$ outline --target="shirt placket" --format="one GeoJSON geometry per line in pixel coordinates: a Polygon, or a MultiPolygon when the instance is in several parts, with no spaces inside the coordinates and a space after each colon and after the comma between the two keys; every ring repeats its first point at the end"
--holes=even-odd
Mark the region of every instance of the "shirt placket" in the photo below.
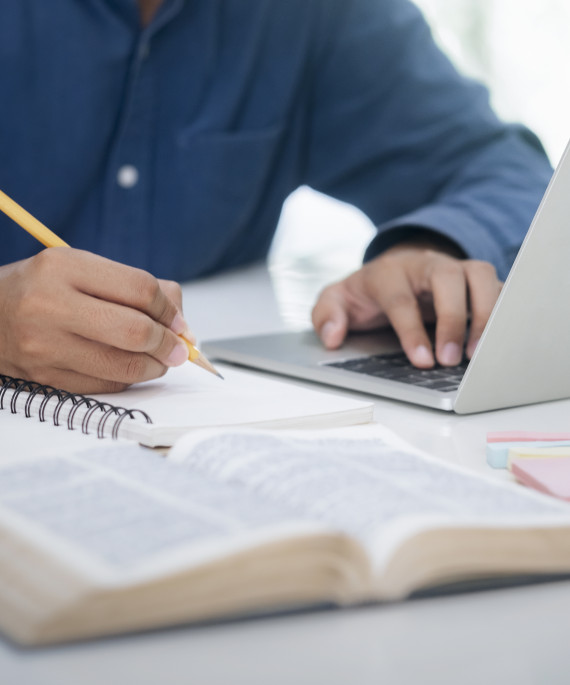
{"type": "Polygon", "coordinates": [[[157,132],[156,119],[158,103],[157,73],[152,55],[152,38],[182,7],[184,0],[168,0],[155,20],[139,34],[133,53],[125,87],[125,95],[114,141],[108,161],[102,219],[102,230],[106,249],[109,254],[129,254],[133,263],[143,268],[147,266],[152,248],[150,244],[153,195],[154,153],[157,132]]]}

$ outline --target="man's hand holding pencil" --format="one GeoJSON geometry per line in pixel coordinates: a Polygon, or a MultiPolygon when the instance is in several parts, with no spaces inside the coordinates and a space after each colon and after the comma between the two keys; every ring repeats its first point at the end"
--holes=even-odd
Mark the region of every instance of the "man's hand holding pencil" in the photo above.
{"type": "Polygon", "coordinates": [[[29,259],[0,267],[0,347],[2,351],[1,372],[76,392],[91,393],[120,391],[130,384],[162,376],[170,366],[180,365],[188,360],[189,350],[179,335],[183,334],[194,342],[181,313],[182,300],[180,287],[174,282],[160,281],[144,271],[120,264],[91,253],[66,247],[46,249],[29,259]]]}
{"type": "Polygon", "coordinates": [[[0,267],[0,372],[78,393],[117,392],[131,384],[162,376],[168,368],[190,361],[221,377],[207,359],[194,347],[195,339],[183,318],[181,289],[177,283],[157,279],[145,271],[124,265],[84,251],[75,250],[8,196],[0,190],[0,209],[40,242],[48,248],[31,258],[0,267]]]}

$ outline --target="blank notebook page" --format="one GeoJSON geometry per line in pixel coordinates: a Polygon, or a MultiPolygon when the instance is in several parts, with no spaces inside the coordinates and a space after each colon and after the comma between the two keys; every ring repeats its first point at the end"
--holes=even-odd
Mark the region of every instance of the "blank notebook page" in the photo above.
{"type": "Polygon", "coordinates": [[[227,366],[217,365],[224,378],[220,379],[190,363],[172,369],[162,378],[136,385],[119,394],[95,395],[98,400],[129,408],[143,410],[152,418],[154,426],[150,427],[137,422],[136,430],[144,433],[129,434],[134,422],[124,422],[125,436],[140,439],[147,444],[168,444],[155,441],[167,439],[170,445],[181,433],[193,428],[229,426],[298,427],[326,427],[369,422],[373,417],[373,406],[372,402],[314,389],[292,382],[257,374],[227,366]],[[140,438],[146,432],[155,433],[151,443],[140,438]]]}

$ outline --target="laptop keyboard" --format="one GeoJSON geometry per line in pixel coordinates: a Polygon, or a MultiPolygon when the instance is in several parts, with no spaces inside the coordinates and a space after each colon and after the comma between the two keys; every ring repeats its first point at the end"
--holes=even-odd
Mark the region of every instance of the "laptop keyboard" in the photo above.
{"type": "Polygon", "coordinates": [[[392,354],[375,355],[326,364],[329,366],[367,375],[386,379],[444,392],[457,391],[469,361],[465,358],[460,365],[453,367],[445,367],[437,365],[429,369],[420,369],[412,365],[402,351],[392,354]]]}

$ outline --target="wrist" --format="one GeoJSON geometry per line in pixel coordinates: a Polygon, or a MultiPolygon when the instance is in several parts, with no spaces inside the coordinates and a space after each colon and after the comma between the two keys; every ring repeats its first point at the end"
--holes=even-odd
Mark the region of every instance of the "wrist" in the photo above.
{"type": "Polygon", "coordinates": [[[395,249],[401,249],[408,246],[432,250],[450,255],[458,259],[467,259],[468,255],[458,242],[435,230],[423,226],[403,225],[391,230],[387,233],[377,235],[368,246],[364,259],[365,263],[395,249]]]}
{"type": "Polygon", "coordinates": [[[415,250],[432,251],[447,255],[456,259],[464,259],[468,257],[459,245],[443,236],[430,232],[425,232],[431,234],[420,237],[416,237],[405,239],[392,245],[381,253],[382,255],[389,254],[400,253],[404,251],[415,250]]]}

